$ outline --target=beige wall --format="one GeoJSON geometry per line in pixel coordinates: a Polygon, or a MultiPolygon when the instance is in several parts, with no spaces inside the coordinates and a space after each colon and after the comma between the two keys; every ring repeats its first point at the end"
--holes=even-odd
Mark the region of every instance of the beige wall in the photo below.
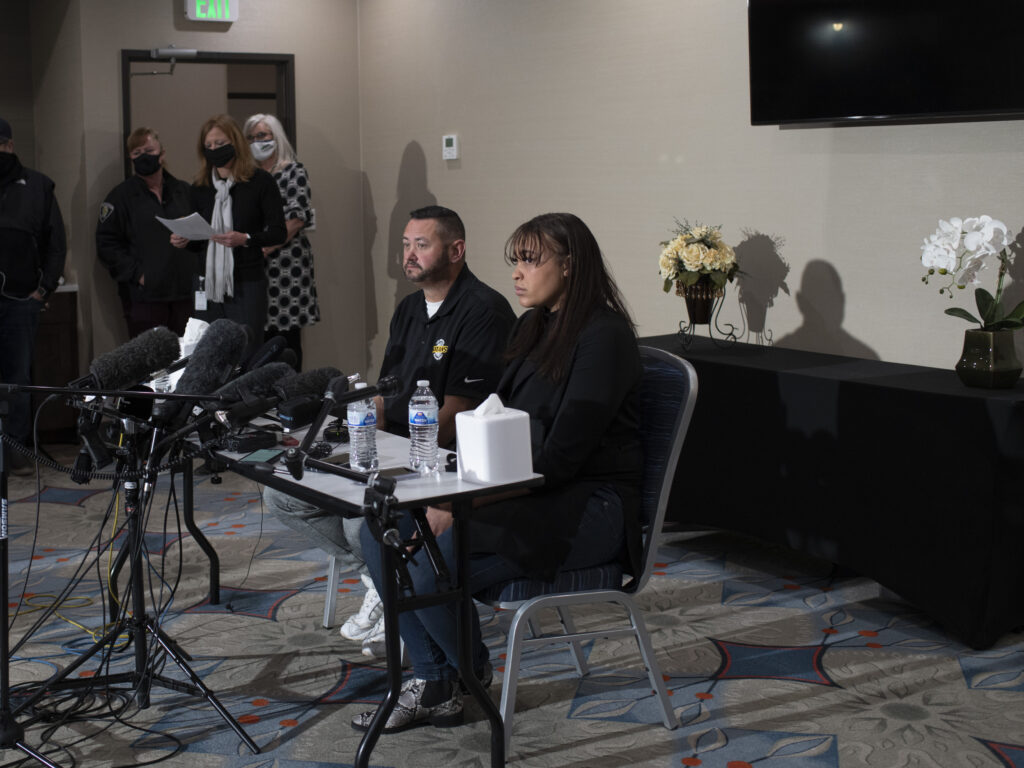
{"type": "MultiPolygon", "coordinates": [[[[435,200],[461,211],[469,231],[469,259],[477,273],[512,297],[500,252],[504,239],[517,224],[536,213],[561,209],[577,212],[597,234],[645,335],[672,332],[685,314],[679,299],[662,293],[655,260],[676,216],[721,224],[751,273],[745,295],[763,294],[774,251],[787,263],[786,292],[777,289],[765,323],[781,343],[949,367],[958,355],[963,323],[941,314],[948,303],[920,282],[919,244],[941,217],[987,213],[1004,219],[1014,231],[1024,228],[1020,121],[779,129],[749,126],[745,2],[734,0],[301,0],[284,7],[273,0],[246,0],[239,23],[206,25],[183,20],[180,0],[50,0],[32,4],[30,23],[36,166],[55,178],[71,232],[72,271],[83,288],[84,362],[123,337],[109,278],[94,266],[92,226],[100,200],[121,177],[120,49],[177,46],[203,50],[295,53],[299,147],[312,176],[320,226],[313,237],[325,322],[306,334],[309,362],[376,373],[395,301],[409,290],[397,264],[398,242],[408,209],[435,200]],[[460,135],[461,160],[441,160],[440,136],[451,131],[460,135]]],[[[743,324],[735,286],[727,299],[722,319],[743,324]]],[[[4,50],[0,63],[17,66],[17,52],[4,50]]]]}
{"type": "MultiPolygon", "coordinates": [[[[362,181],[359,169],[357,8],[355,0],[302,0],[300,11],[272,0],[245,0],[239,21],[232,24],[207,24],[185,20],[181,0],[68,0],[33,4],[31,24],[38,168],[57,180],[59,201],[70,224],[71,260],[67,271],[78,276],[83,329],[82,358],[84,364],[125,338],[110,277],[96,264],[93,243],[95,217],[104,196],[122,177],[120,49],[148,49],[168,46],[213,51],[295,53],[297,131],[302,160],[309,168],[318,219],[317,231],[311,238],[317,259],[317,278],[324,321],[306,333],[307,366],[333,364],[345,370],[362,370],[365,358],[362,289],[362,181]]],[[[190,177],[192,159],[179,158],[173,164],[179,175],[190,177]]]]}
{"type": "MultiPolygon", "coordinates": [[[[1020,121],[798,129],[749,126],[746,3],[738,0],[374,0],[360,3],[362,158],[382,234],[394,205],[432,197],[458,210],[467,222],[470,262],[479,275],[511,296],[508,271],[499,260],[504,238],[525,218],[550,210],[575,211],[594,229],[645,335],[672,332],[685,314],[680,298],[662,294],[655,261],[675,217],[721,224],[730,243],[741,244],[760,277],[772,247],[768,237],[746,238],[745,231],[785,240],[778,252],[788,265],[787,294],[778,292],[766,323],[784,343],[947,367],[958,358],[965,324],[941,314],[948,303],[920,282],[919,245],[941,218],[986,213],[1005,220],[1015,231],[1024,228],[1024,157],[1020,121]],[[455,163],[441,160],[441,135],[458,133],[463,157],[455,163]],[[799,303],[821,319],[791,336],[803,323],[799,303]],[[845,299],[840,329],[828,328],[828,316],[838,319],[845,299]],[[415,158],[421,146],[426,164],[417,172],[415,158]]],[[[372,351],[379,361],[395,292],[386,241],[379,237],[373,248],[373,292],[379,321],[372,351]]],[[[741,324],[735,289],[730,292],[721,319],[741,324]]]]}
{"type": "MultiPolygon", "coordinates": [[[[134,75],[130,81],[132,129],[143,126],[157,130],[165,153],[165,166],[175,177],[191,182],[198,167],[197,139],[200,128],[204,121],[212,115],[228,112],[228,67],[224,64],[178,62],[172,75],[134,75]]],[[[132,62],[131,69],[133,73],[160,71],[169,71],[169,64],[165,62],[132,62]]]]}

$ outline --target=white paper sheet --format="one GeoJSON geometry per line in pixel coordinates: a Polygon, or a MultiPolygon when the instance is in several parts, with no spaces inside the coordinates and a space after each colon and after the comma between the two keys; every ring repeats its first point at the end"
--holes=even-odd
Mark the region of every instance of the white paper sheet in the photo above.
{"type": "Polygon", "coordinates": [[[216,233],[208,222],[198,213],[193,213],[188,216],[176,219],[167,219],[160,217],[154,217],[173,233],[190,240],[207,240],[216,233]]]}

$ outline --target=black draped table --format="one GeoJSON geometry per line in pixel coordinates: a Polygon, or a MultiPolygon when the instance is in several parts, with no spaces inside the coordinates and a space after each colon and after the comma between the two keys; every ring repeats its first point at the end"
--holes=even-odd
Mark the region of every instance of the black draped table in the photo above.
{"type": "Polygon", "coordinates": [[[695,338],[686,351],[675,334],[641,339],[641,343],[679,354],[694,364],[700,384],[696,408],[679,463],[667,520],[738,531],[820,557],[870,576],[938,621],[947,631],[974,648],[987,649],[1005,633],[1024,624],[1024,472],[1024,383],[1004,391],[966,388],[952,371],[738,343],[721,349],[708,339],[695,338]]]}

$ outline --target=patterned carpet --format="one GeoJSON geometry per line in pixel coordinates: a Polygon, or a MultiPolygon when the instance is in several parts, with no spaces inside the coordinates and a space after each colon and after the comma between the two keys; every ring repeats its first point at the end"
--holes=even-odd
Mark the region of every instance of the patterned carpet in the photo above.
{"type": "MultiPolygon", "coordinates": [[[[509,763],[530,766],[703,766],[707,768],[799,768],[1024,766],[1024,635],[1009,635],[988,652],[973,651],[946,636],[914,609],[863,577],[728,533],[704,532],[672,535],[662,545],[658,573],[640,596],[681,725],[675,732],[663,728],[633,644],[604,641],[586,647],[594,671],[581,681],[562,650],[526,653],[509,763]]],[[[180,528],[164,477],[147,523],[147,614],[156,615],[164,632],[192,657],[191,667],[262,750],[253,756],[207,699],[157,686],[147,710],[125,693],[109,695],[85,685],[97,674],[131,673],[137,662],[122,641],[101,670],[99,653],[72,674],[82,688],[43,698],[49,720],[31,725],[23,741],[62,766],[121,766],[161,762],[198,768],[351,766],[360,736],[349,727],[349,718],[381,699],[384,667],[365,663],[357,647],[323,626],[325,558],[262,513],[257,487],[227,474],[218,486],[202,475],[195,482],[196,519],[220,555],[221,605],[210,605],[208,563],[193,539],[180,528]]],[[[66,475],[44,469],[38,494],[35,478],[11,478],[9,489],[12,639],[32,633],[14,652],[12,683],[38,680],[76,661],[102,632],[101,601],[112,551],[108,539],[125,518],[108,519],[113,495],[106,482],[77,487],[66,475]]],[[[469,723],[451,730],[424,728],[382,738],[372,756],[373,766],[488,766],[489,730],[475,704],[467,704],[469,723]]],[[[483,633],[499,668],[509,614],[482,610],[483,633]]],[[[363,587],[354,574],[345,574],[338,600],[338,622],[359,607],[363,587]]],[[[160,652],[152,665],[165,679],[185,682],[185,675],[160,652]]],[[[3,765],[38,764],[8,748],[3,765]]],[[[581,627],[596,617],[578,616],[581,627]]]]}

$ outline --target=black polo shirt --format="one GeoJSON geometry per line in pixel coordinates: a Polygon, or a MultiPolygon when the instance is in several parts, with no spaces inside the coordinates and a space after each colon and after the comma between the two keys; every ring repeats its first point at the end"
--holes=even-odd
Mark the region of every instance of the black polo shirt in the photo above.
{"type": "Polygon", "coordinates": [[[428,318],[424,293],[420,290],[402,300],[391,317],[388,342],[380,374],[398,377],[402,389],[396,396],[385,399],[386,430],[399,435],[408,436],[408,401],[414,392],[417,379],[427,379],[439,403],[443,407],[445,396],[450,395],[482,400],[495,390],[503,368],[502,358],[515,317],[506,298],[474,276],[464,265],[441,306],[432,318],[428,318]]]}

